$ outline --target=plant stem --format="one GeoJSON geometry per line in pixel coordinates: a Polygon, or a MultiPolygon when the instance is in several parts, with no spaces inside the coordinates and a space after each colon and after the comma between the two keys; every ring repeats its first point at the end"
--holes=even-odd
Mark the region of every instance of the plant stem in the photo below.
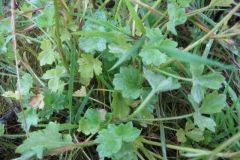
{"type": "Polygon", "coordinates": [[[165,121],[176,120],[181,119],[188,118],[193,116],[193,113],[189,114],[183,115],[180,116],[168,117],[161,118],[147,119],[131,119],[134,121],[165,121]]]}
{"type": "Polygon", "coordinates": [[[22,97],[21,89],[20,76],[18,65],[18,60],[17,49],[16,32],[15,14],[15,1],[13,0],[11,0],[11,18],[12,34],[13,51],[14,53],[15,64],[17,79],[17,89],[19,93],[20,96],[19,101],[22,114],[23,118],[23,127],[26,132],[27,137],[28,136],[27,125],[26,119],[23,106],[22,97]]]}
{"type": "Polygon", "coordinates": [[[211,152],[211,155],[210,160],[214,159],[217,154],[221,151],[227,148],[228,146],[233,144],[234,142],[238,142],[240,139],[240,132],[236,134],[232,137],[226,141],[224,142],[219,146],[211,152]]]}
{"type": "Polygon", "coordinates": [[[139,113],[141,112],[141,111],[151,99],[155,94],[157,92],[154,90],[152,90],[140,105],[129,117],[128,116],[126,120],[132,119],[134,117],[139,113]]]}
{"type": "Polygon", "coordinates": [[[54,0],[54,7],[55,21],[55,25],[56,31],[55,31],[57,43],[57,48],[58,46],[59,53],[63,61],[64,66],[67,72],[69,73],[69,66],[67,62],[67,60],[64,54],[60,37],[60,26],[59,21],[58,8],[59,10],[58,4],[58,0],[54,0]]]}

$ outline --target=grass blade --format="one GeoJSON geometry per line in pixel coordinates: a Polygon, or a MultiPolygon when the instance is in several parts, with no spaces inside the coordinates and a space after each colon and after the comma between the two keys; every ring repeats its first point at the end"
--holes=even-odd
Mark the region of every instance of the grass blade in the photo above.
{"type": "Polygon", "coordinates": [[[134,8],[129,1],[130,0],[125,0],[125,2],[129,11],[131,16],[135,22],[136,23],[136,27],[139,32],[145,33],[144,25],[143,24],[141,20],[138,15],[134,9],[134,8]]]}

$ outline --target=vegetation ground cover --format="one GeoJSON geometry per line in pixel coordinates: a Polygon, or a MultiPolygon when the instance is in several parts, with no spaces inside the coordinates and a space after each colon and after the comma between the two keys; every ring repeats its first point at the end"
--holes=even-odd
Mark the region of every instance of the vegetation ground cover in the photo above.
{"type": "Polygon", "coordinates": [[[0,159],[14,159],[18,160],[39,159],[79,159],[86,160],[104,159],[123,160],[190,159],[197,160],[232,159],[236,160],[240,159],[240,81],[239,77],[240,65],[240,5],[239,1],[229,0],[54,0],[0,0],[0,118],[0,159]]]}

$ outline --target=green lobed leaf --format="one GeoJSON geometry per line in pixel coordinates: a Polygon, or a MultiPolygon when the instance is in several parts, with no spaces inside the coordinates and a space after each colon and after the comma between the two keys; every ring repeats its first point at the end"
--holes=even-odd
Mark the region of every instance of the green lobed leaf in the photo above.
{"type": "Polygon", "coordinates": [[[100,75],[102,72],[102,63],[98,59],[93,57],[93,55],[89,54],[82,54],[82,56],[78,61],[79,66],[80,80],[81,83],[87,86],[90,82],[90,80],[94,77],[94,73],[96,75],[100,75]]]}
{"type": "Polygon", "coordinates": [[[142,91],[142,86],[143,80],[144,80],[140,71],[136,69],[131,66],[127,66],[129,67],[121,67],[120,69],[120,73],[114,75],[113,84],[115,89],[121,92],[123,97],[126,98],[131,99],[135,99],[139,97],[142,91]]]}
{"type": "Polygon", "coordinates": [[[49,119],[52,114],[55,113],[59,112],[60,110],[64,109],[65,101],[65,96],[62,95],[62,94],[54,92],[48,89],[44,89],[43,93],[44,99],[44,107],[43,109],[38,112],[40,113],[38,113],[40,117],[45,119],[49,119]]]}
{"type": "Polygon", "coordinates": [[[20,92],[21,90],[21,94],[25,95],[29,94],[30,89],[33,87],[33,80],[31,75],[27,73],[26,73],[21,77],[20,81],[21,87],[20,92]]]}
{"type": "Polygon", "coordinates": [[[48,70],[43,74],[42,78],[45,79],[50,79],[59,78],[63,77],[66,73],[65,68],[63,67],[58,65],[57,67],[56,65],[56,68],[48,70]]]}
{"type": "Polygon", "coordinates": [[[49,5],[48,7],[44,8],[44,10],[37,16],[36,20],[36,24],[40,27],[49,27],[53,25],[54,23],[53,24],[54,20],[54,14],[53,9],[54,11],[53,5],[49,5]]]}
{"type": "Polygon", "coordinates": [[[120,151],[113,155],[112,158],[114,160],[138,160],[138,158],[135,152],[136,152],[134,148],[134,145],[131,143],[125,143],[122,147],[120,151]]]}
{"type": "Polygon", "coordinates": [[[118,119],[120,120],[128,116],[130,112],[129,102],[125,99],[122,96],[122,95],[116,92],[112,93],[113,100],[112,101],[111,107],[113,116],[113,119],[118,119]]]}
{"type": "Polygon", "coordinates": [[[200,110],[201,113],[207,114],[211,114],[221,112],[224,107],[226,106],[226,95],[224,94],[218,94],[217,91],[215,91],[207,95],[205,99],[203,100],[200,110]]]}
{"type": "Polygon", "coordinates": [[[187,140],[185,135],[185,131],[181,128],[179,129],[178,129],[176,134],[178,142],[180,142],[185,143],[187,140]]]}
{"type": "Polygon", "coordinates": [[[19,145],[16,150],[16,153],[21,153],[23,158],[26,155],[36,155],[37,158],[42,159],[45,152],[54,149],[58,149],[56,148],[62,147],[73,144],[72,141],[71,136],[66,134],[64,135],[60,134],[59,131],[59,125],[55,123],[51,122],[47,125],[46,129],[40,130],[33,132],[29,133],[29,137],[25,140],[24,139],[23,144],[19,145]]]}
{"type": "Polygon", "coordinates": [[[48,64],[52,64],[55,60],[56,55],[57,57],[57,52],[55,52],[51,43],[48,39],[43,39],[45,40],[41,41],[41,46],[40,46],[42,51],[40,52],[38,56],[38,60],[40,61],[40,65],[42,66],[48,64]]]}
{"type": "MultiPolygon", "coordinates": [[[[82,35],[79,40],[79,47],[86,52],[94,54],[96,50],[97,51],[103,51],[105,50],[107,46],[106,45],[107,41],[105,36],[103,35],[108,34],[107,30],[104,26],[96,24],[89,20],[86,20],[86,21],[83,27],[82,31],[76,33],[82,35]],[[83,35],[85,34],[91,34],[89,35],[83,35]]],[[[102,11],[98,11],[93,14],[93,19],[104,20],[102,21],[107,21],[106,13],[102,11]]],[[[109,37],[108,35],[107,37],[109,37]]]]}
{"type": "Polygon", "coordinates": [[[214,73],[212,73],[200,76],[196,79],[198,79],[198,82],[201,86],[212,89],[218,89],[222,87],[222,84],[225,80],[224,75],[223,77],[220,73],[216,72],[214,73]]]}
{"type": "Polygon", "coordinates": [[[18,122],[20,122],[23,129],[27,132],[28,132],[31,126],[36,126],[38,124],[39,120],[38,115],[35,109],[31,108],[26,108],[28,109],[24,110],[24,116],[25,116],[23,119],[23,114],[22,112],[18,113],[18,122]],[[24,123],[26,122],[26,128],[24,127],[25,125],[24,123]],[[25,121],[24,119],[25,117],[25,121]]]}
{"type": "Polygon", "coordinates": [[[131,57],[132,56],[137,53],[137,52],[141,47],[144,43],[145,37],[143,36],[135,42],[133,46],[129,48],[125,54],[120,57],[118,61],[114,64],[110,70],[112,70],[116,68],[122,64],[124,62],[130,59],[131,57]]]}
{"type": "Polygon", "coordinates": [[[62,92],[65,84],[60,78],[64,76],[66,73],[65,68],[61,66],[56,66],[56,68],[48,70],[43,74],[42,78],[45,79],[49,80],[48,82],[48,86],[51,91],[56,92],[58,92],[56,91],[62,92]]]}
{"type": "Polygon", "coordinates": [[[111,129],[111,130],[115,130],[114,131],[122,141],[127,142],[133,142],[140,134],[140,130],[136,129],[138,128],[133,127],[133,124],[130,122],[126,123],[128,124],[121,124],[117,126],[113,126],[111,129]]]}
{"type": "Polygon", "coordinates": [[[167,60],[167,56],[163,53],[162,53],[158,50],[157,49],[145,48],[144,50],[143,48],[139,54],[142,58],[143,63],[146,65],[152,65],[159,66],[161,64],[166,62],[167,60]]]}
{"type": "Polygon", "coordinates": [[[203,131],[199,129],[195,128],[193,130],[186,132],[186,136],[197,142],[199,142],[203,140],[204,140],[204,138],[203,131]]]}
{"type": "Polygon", "coordinates": [[[194,123],[198,126],[200,130],[204,131],[205,129],[206,128],[213,132],[215,132],[216,123],[215,122],[213,119],[205,116],[200,115],[202,114],[196,113],[194,115],[194,123]]]}
{"type": "Polygon", "coordinates": [[[168,7],[167,9],[169,17],[169,22],[167,24],[167,29],[173,33],[173,34],[177,35],[177,32],[175,28],[177,25],[184,24],[186,22],[187,18],[185,14],[185,10],[184,8],[180,8],[175,5],[176,4],[171,3],[167,5],[169,6],[168,7]]]}
{"type": "Polygon", "coordinates": [[[140,134],[140,130],[139,130],[134,127],[133,126],[131,122],[128,122],[130,123],[117,125],[113,124],[108,125],[107,129],[104,129],[100,131],[98,136],[97,137],[96,142],[98,143],[97,150],[100,156],[100,157],[105,158],[103,157],[108,157],[108,158],[116,156],[121,156],[122,150],[124,150],[124,148],[126,144],[126,142],[128,142],[127,145],[131,144],[134,140],[135,141],[140,134]]]}
{"type": "Polygon", "coordinates": [[[116,134],[113,130],[111,130],[109,129],[113,126],[111,125],[109,125],[107,129],[104,129],[100,131],[98,136],[97,137],[96,142],[98,143],[97,150],[100,157],[106,157],[110,158],[112,156],[120,150],[122,146],[122,141],[116,134]]]}
{"type": "Polygon", "coordinates": [[[165,78],[165,77],[158,73],[154,73],[153,71],[149,70],[148,70],[144,68],[144,75],[146,79],[147,79],[153,90],[155,90],[155,92],[163,92],[177,89],[181,87],[177,80],[174,79],[170,77],[169,78],[165,78]]]}
{"type": "Polygon", "coordinates": [[[101,114],[101,110],[93,109],[88,109],[84,115],[85,116],[81,118],[79,124],[79,130],[83,132],[83,133],[87,135],[91,134],[95,134],[100,128],[103,121],[105,121],[105,119],[106,113],[102,112],[101,114]]]}

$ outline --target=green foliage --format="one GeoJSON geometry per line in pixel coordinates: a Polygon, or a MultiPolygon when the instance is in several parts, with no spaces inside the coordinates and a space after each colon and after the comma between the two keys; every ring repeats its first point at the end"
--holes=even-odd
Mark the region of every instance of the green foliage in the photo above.
{"type": "Polygon", "coordinates": [[[43,92],[44,100],[44,106],[43,111],[42,109],[39,113],[39,116],[42,118],[49,119],[52,114],[55,113],[59,112],[60,110],[64,109],[65,101],[65,96],[59,93],[52,92],[51,90],[47,89],[46,88],[43,92]]]}
{"type": "Polygon", "coordinates": [[[204,97],[205,89],[208,88],[216,90],[220,89],[222,87],[222,83],[226,82],[225,81],[225,78],[219,73],[218,72],[205,74],[203,75],[204,66],[197,63],[194,63],[190,65],[190,70],[192,75],[193,81],[193,85],[191,89],[191,95],[195,102],[200,103],[204,97]]]}
{"type": "Polygon", "coordinates": [[[53,25],[54,20],[53,20],[54,18],[53,5],[51,5],[47,7],[38,15],[37,14],[36,23],[39,27],[48,27],[53,25]]]}
{"type": "Polygon", "coordinates": [[[57,57],[57,53],[55,52],[51,43],[49,40],[44,40],[41,42],[41,46],[40,46],[42,50],[39,54],[38,57],[39,62],[40,60],[40,65],[42,66],[48,64],[52,64],[55,60],[56,55],[57,57]]]}
{"type": "Polygon", "coordinates": [[[23,119],[23,114],[22,112],[18,113],[18,122],[20,122],[23,129],[27,132],[28,132],[31,126],[36,126],[38,124],[39,120],[38,115],[35,109],[31,108],[27,108],[24,112],[24,117],[23,119]],[[26,121],[26,125],[25,123],[26,121]]]}
{"type": "Polygon", "coordinates": [[[82,56],[78,61],[79,66],[80,78],[81,83],[87,86],[92,78],[93,78],[95,74],[97,76],[100,75],[102,72],[102,62],[97,59],[92,56],[94,55],[86,54],[82,54],[82,56]]]}
{"type": "Polygon", "coordinates": [[[73,144],[72,143],[72,140],[70,135],[67,134],[63,135],[59,133],[59,124],[58,124],[51,122],[46,126],[46,129],[41,130],[29,133],[29,137],[25,140],[24,141],[21,145],[17,147],[16,152],[21,154],[22,156],[18,159],[28,159],[31,157],[35,156],[40,159],[44,158],[43,157],[44,152],[62,147],[73,144]]]}
{"type": "Polygon", "coordinates": [[[33,80],[30,74],[26,73],[25,73],[20,80],[21,87],[20,85],[21,89],[20,90],[21,94],[25,95],[29,94],[30,89],[33,87],[33,80]]]}
{"type": "Polygon", "coordinates": [[[128,116],[130,112],[129,101],[122,97],[122,95],[120,93],[114,92],[112,95],[113,98],[111,106],[113,117],[113,119],[122,119],[128,116]]]}
{"type": "Polygon", "coordinates": [[[211,0],[210,6],[229,6],[233,3],[235,2],[232,0],[211,0]]]}
{"type": "Polygon", "coordinates": [[[226,95],[224,94],[218,94],[216,91],[212,93],[206,96],[207,97],[203,100],[200,110],[200,112],[206,114],[211,114],[221,112],[222,110],[226,105],[226,95]]]}
{"type": "Polygon", "coordinates": [[[136,69],[131,66],[127,66],[129,67],[121,67],[120,69],[120,73],[116,74],[115,75],[113,80],[114,88],[119,91],[121,91],[123,97],[126,98],[131,99],[135,99],[139,97],[142,92],[142,84],[144,79],[140,71],[136,69]]]}
{"type": "Polygon", "coordinates": [[[55,0],[51,1],[43,0],[18,0],[13,15],[7,1],[0,1],[0,15],[0,74],[1,109],[0,116],[0,140],[1,148],[5,153],[0,156],[3,159],[108,159],[116,160],[159,159],[169,159],[175,154],[181,159],[231,159],[238,154],[239,146],[240,107],[239,90],[239,73],[235,67],[239,67],[239,40],[237,19],[240,5],[232,0],[216,0],[204,1],[180,0],[158,0],[154,1],[124,0],[115,1],[111,0],[74,1],[55,0]],[[11,114],[17,112],[18,124],[12,124],[11,114]],[[20,157],[3,157],[10,155],[14,156],[13,148],[20,157]],[[15,49],[15,34],[17,44],[15,49]]]}
{"type": "Polygon", "coordinates": [[[60,91],[61,93],[65,84],[64,83],[60,78],[64,76],[66,72],[64,67],[60,66],[56,66],[56,68],[55,69],[51,69],[45,72],[43,76],[42,77],[43,79],[47,79],[48,81],[48,86],[51,91],[55,92],[60,91]]]}
{"type": "Polygon", "coordinates": [[[4,133],[4,132],[5,128],[4,130],[5,125],[1,123],[0,124],[0,135],[1,137],[4,133]]]}
{"type": "Polygon", "coordinates": [[[104,110],[89,109],[85,112],[84,117],[81,118],[79,124],[79,130],[83,132],[83,133],[87,135],[92,134],[93,134],[97,133],[102,126],[103,126],[105,121],[107,121],[111,120],[111,115],[104,110]]]}
{"type": "Polygon", "coordinates": [[[168,4],[168,7],[167,11],[168,9],[169,18],[169,22],[167,24],[167,29],[173,33],[173,34],[177,35],[177,31],[176,31],[175,27],[181,24],[184,24],[186,22],[187,18],[185,14],[185,10],[184,8],[180,8],[174,4],[170,4],[172,3],[168,4]]]}
{"type": "MultiPolygon", "coordinates": [[[[94,54],[95,51],[104,51],[106,48],[106,43],[107,43],[106,39],[101,37],[102,36],[95,36],[91,37],[82,36],[79,40],[79,47],[83,50],[88,53],[90,53],[94,54]]],[[[83,31],[87,31],[89,32],[94,31],[98,31],[103,32],[108,31],[102,26],[97,24],[91,23],[93,22],[89,20],[88,22],[87,20],[83,27],[83,31]]],[[[95,13],[94,12],[93,18],[100,20],[107,21],[107,18],[104,12],[103,11],[99,11],[95,13]]]]}
{"type": "Polygon", "coordinates": [[[203,132],[205,128],[206,128],[213,132],[215,131],[216,124],[214,120],[211,118],[204,116],[200,115],[202,114],[195,113],[194,116],[194,122],[203,132]]]}
{"type": "Polygon", "coordinates": [[[160,50],[154,49],[143,49],[142,51],[141,49],[140,56],[142,57],[143,61],[144,64],[147,65],[151,65],[151,64],[156,66],[160,66],[158,65],[165,63],[167,60],[167,56],[159,51],[160,50]]]}
{"type": "Polygon", "coordinates": [[[180,88],[180,84],[174,79],[170,77],[171,78],[167,78],[161,75],[162,74],[155,73],[149,70],[145,69],[144,70],[144,75],[147,80],[151,86],[153,91],[158,92],[164,92],[177,89],[180,88]]]}
{"type": "MultiPolygon", "coordinates": [[[[129,146],[132,142],[133,143],[140,134],[140,131],[134,127],[133,126],[130,122],[126,124],[121,124],[117,126],[112,124],[108,125],[108,128],[100,131],[96,141],[98,144],[97,150],[99,154],[99,156],[103,158],[106,157],[111,158],[109,157],[114,157],[118,159],[120,159],[124,158],[123,156],[127,154],[128,156],[130,150],[128,150],[128,152],[125,151],[129,146]]],[[[131,154],[134,152],[130,152],[131,157],[137,157],[131,154]]]]}

